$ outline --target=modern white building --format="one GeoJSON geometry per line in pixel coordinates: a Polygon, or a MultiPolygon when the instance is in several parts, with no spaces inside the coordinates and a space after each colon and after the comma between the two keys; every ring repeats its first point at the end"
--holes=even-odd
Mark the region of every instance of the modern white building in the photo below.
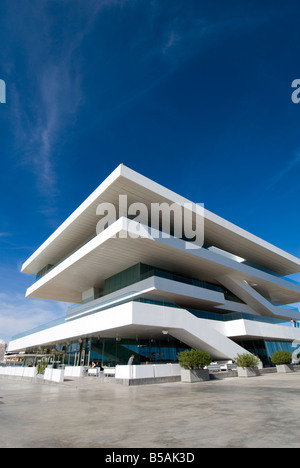
{"type": "Polygon", "coordinates": [[[201,349],[211,354],[213,360],[233,360],[238,353],[251,352],[259,356],[264,365],[270,365],[270,358],[275,350],[287,349],[293,352],[293,342],[300,339],[300,329],[296,327],[300,316],[299,310],[288,305],[300,302],[300,285],[286,277],[300,271],[300,260],[198,205],[193,204],[184,198],[121,164],[24,263],[22,271],[36,276],[36,280],[27,291],[27,297],[74,303],[64,318],[14,337],[9,344],[8,352],[55,354],[56,358],[68,365],[87,365],[92,359],[108,365],[126,364],[131,354],[135,354],[135,364],[146,362],[157,363],[177,362],[177,352],[191,347],[201,349]],[[187,235],[187,220],[193,220],[189,231],[195,234],[193,238],[187,235]],[[162,216],[152,216],[153,208],[161,210],[162,216]]]}

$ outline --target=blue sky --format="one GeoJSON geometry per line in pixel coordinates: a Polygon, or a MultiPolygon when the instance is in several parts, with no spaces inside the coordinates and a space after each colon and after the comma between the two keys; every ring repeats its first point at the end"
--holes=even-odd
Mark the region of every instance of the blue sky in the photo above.
{"type": "Polygon", "coordinates": [[[12,335],[63,315],[67,305],[27,299],[23,296],[34,278],[20,273],[20,266],[53,231],[101,182],[118,164],[123,163],[240,226],[295,255],[300,257],[300,218],[299,214],[300,184],[300,105],[291,101],[293,79],[300,79],[300,1],[214,0],[0,0],[0,79],[5,80],[7,88],[6,104],[0,104],[0,191],[0,337],[8,341],[12,335]]]}

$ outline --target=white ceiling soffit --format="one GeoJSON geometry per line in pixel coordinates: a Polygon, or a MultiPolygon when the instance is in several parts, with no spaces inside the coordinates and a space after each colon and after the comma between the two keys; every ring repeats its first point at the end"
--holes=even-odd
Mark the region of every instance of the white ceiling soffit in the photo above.
{"type": "Polygon", "coordinates": [[[184,241],[172,238],[168,239],[157,238],[153,239],[145,233],[138,240],[129,236],[125,238],[118,238],[119,233],[128,233],[135,222],[130,222],[125,218],[121,218],[108,228],[51,270],[28,289],[27,296],[31,297],[69,302],[81,302],[82,298],[81,293],[91,287],[102,287],[105,279],[138,263],[143,263],[169,270],[181,275],[206,281],[216,283],[219,276],[231,274],[236,275],[238,279],[243,279],[253,283],[258,283],[260,287],[274,302],[287,303],[292,303],[300,301],[300,286],[262,271],[240,263],[202,248],[194,250],[186,250],[184,241]]]}
{"type": "MultiPolygon", "coordinates": [[[[22,272],[36,274],[48,264],[54,265],[60,261],[83,244],[96,235],[96,225],[100,218],[96,214],[96,207],[103,202],[109,202],[118,206],[119,194],[127,194],[129,204],[136,202],[142,202],[146,204],[168,202],[182,204],[192,202],[158,184],[121,164],[101,184],[34,253],[24,264],[22,268],[22,272]]],[[[292,274],[300,271],[300,260],[252,234],[227,221],[205,209],[204,214],[205,243],[222,249],[245,259],[249,262],[270,270],[282,276],[292,274]]]]}

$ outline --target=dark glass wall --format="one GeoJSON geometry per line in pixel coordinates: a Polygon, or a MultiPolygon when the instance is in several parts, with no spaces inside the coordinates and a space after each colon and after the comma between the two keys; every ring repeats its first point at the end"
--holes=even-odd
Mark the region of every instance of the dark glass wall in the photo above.
{"type": "Polygon", "coordinates": [[[259,357],[265,367],[274,366],[271,360],[272,356],[276,351],[285,350],[293,353],[296,349],[292,346],[292,342],[284,341],[260,340],[246,340],[238,341],[236,340],[237,343],[248,351],[255,355],[259,357]]]}
{"type": "Polygon", "coordinates": [[[152,266],[140,263],[133,266],[111,277],[106,279],[103,291],[103,295],[106,295],[130,285],[148,278],[152,276],[162,277],[163,278],[204,288],[220,292],[223,290],[220,286],[195,279],[183,276],[164,270],[156,268],[152,266]]]}
{"type": "Polygon", "coordinates": [[[177,356],[179,352],[189,348],[183,343],[169,336],[158,339],[140,339],[98,338],[82,339],[69,343],[63,343],[58,346],[50,348],[38,349],[33,348],[29,351],[37,355],[46,355],[49,362],[57,365],[76,366],[89,366],[93,361],[105,366],[126,365],[131,355],[135,354],[134,364],[153,363],[167,363],[178,362],[177,356]]]}
{"type": "Polygon", "coordinates": [[[153,363],[158,363],[177,362],[177,354],[187,348],[187,346],[177,340],[171,338],[168,340],[141,339],[137,340],[133,339],[123,339],[107,338],[97,339],[93,338],[91,341],[91,346],[90,361],[97,361],[104,365],[116,366],[117,364],[122,365],[126,365],[131,355],[135,354],[134,364],[141,364],[146,362],[153,363]]]}

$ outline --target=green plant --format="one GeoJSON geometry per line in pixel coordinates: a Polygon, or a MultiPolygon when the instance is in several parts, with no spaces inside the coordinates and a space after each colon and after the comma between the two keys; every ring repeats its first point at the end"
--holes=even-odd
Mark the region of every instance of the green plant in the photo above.
{"type": "Polygon", "coordinates": [[[42,374],[43,375],[48,365],[48,361],[43,358],[42,360],[38,362],[38,374],[42,374]]]}
{"type": "Polygon", "coordinates": [[[282,350],[280,351],[274,352],[271,359],[274,364],[278,365],[282,365],[286,364],[287,365],[291,364],[292,360],[292,355],[291,353],[287,351],[282,350]]]}
{"type": "Polygon", "coordinates": [[[192,349],[190,350],[186,350],[178,354],[178,359],[180,366],[184,368],[185,369],[202,369],[210,364],[211,360],[211,356],[207,353],[200,350],[196,350],[192,349]]]}
{"type": "Polygon", "coordinates": [[[247,368],[255,367],[257,366],[259,362],[259,358],[253,355],[253,354],[246,353],[244,354],[238,354],[236,358],[235,357],[235,361],[238,367],[247,368]]]}

